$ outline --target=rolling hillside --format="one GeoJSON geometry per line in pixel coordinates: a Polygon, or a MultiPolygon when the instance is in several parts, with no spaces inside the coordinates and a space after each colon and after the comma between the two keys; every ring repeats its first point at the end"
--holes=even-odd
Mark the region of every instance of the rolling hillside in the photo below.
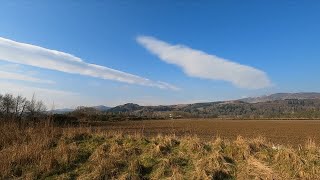
{"type": "Polygon", "coordinates": [[[301,118],[320,117],[320,93],[296,93],[292,94],[286,93],[281,93],[255,98],[249,98],[233,101],[210,102],[206,103],[200,103],[180,105],[156,106],[141,106],[137,104],[131,104],[133,103],[126,104],[109,109],[108,112],[117,113],[125,113],[140,116],[167,116],[170,114],[179,115],[185,117],[240,117],[247,118],[252,117],[270,118],[293,117],[301,118]]]}
{"type": "Polygon", "coordinates": [[[294,99],[320,99],[320,93],[310,92],[306,92],[308,93],[278,93],[270,95],[268,95],[257,97],[252,97],[241,99],[239,100],[242,101],[250,103],[264,102],[271,101],[279,100],[294,99]]]}

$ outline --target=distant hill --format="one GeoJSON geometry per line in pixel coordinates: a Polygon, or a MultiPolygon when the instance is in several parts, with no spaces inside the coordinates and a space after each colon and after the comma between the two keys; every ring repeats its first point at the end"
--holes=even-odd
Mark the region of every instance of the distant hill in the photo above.
{"type": "Polygon", "coordinates": [[[320,93],[311,92],[307,92],[305,93],[278,93],[270,95],[263,96],[257,97],[252,97],[241,99],[239,100],[241,101],[251,103],[263,102],[279,100],[294,99],[300,99],[298,100],[305,99],[320,99],[320,93]]]}
{"type": "MultiPolygon", "coordinates": [[[[320,118],[320,93],[278,93],[270,95],[258,97],[239,99],[241,100],[227,101],[209,102],[189,104],[149,106],[141,106],[137,104],[129,103],[111,108],[103,105],[91,107],[99,111],[103,114],[114,117],[124,118],[129,117],[137,117],[145,119],[150,119],[174,117],[209,117],[232,118],[320,118]]],[[[54,111],[56,113],[64,113],[72,111],[74,109],[59,109],[54,111]]]]}
{"type": "Polygon", "coordinates": [[[286,100],[294,100],[292,99],[301,100],[320,100],[320,93],[312,92],[302,92],[300,93],[276,93],[274,94],[257,97],[252,97],[231,101],[221,101],[215,102],[199,103],[179,105],[172,105],[162,106],[164,105],[156,106],[141,106],[137,104],[129,103],[111,108],[107,111],[112,112],[152,112],[163,111],[161,112],[168,111],[181,111],[186,112],[201,111],[201,110],[210,108],[219,105],[221,106],[231,104],[235,105],[236,104],[255,103],[259,103],[286,100]]]}
{"type": "Polygon", "coordinates": [[[120,113],[124,113],[137,116],[158,117],[168,117],[169,114],[173,114],[177,116],[190,117],[222,117],[235,118],[280,118],[284,117],[299,118],[305,118],[320,117],[320,93],[279,93],[271,95],[254,98],[249,98],[232,101],[209,102],[205,103],[199,103],[180,105],[156,106],[142,106],[130,103],[111,108],[106,112],[120,113]]]}
{"type": "Polygon", "coordinates": [[[117,106],[109,109],[108,111],[111,112],[131,112],[139,110],[143,108],[144,107],[137,104],[129,103],[126,104],[117,106]]]}
{"type": "Polygon", "coordinates": [[[98,105],[100,106],[95,106],[91,107],[93,108],[100,111],[106,111],[110,109],[111,107],[106,106],[102,105],[98,105]]]}
{"type": "Polygon", "coordinates": [[[74,111],[74,109],[68,108],[61,108],[63,109],[58,109],[52,110],[49,112],[56,114],[62,114],[74,111]]]}
{"type": "MultiPolygon", "coordinates": [[[[57,114],[63,114],[71,112],[75,110],[76,109],[68,108],[63,108],[59,109],[51,110],[50,112],[57,114]]],[[[111,107],[106,106],[102,105],[98,105],[100,106],[94,106],[90,107],[93,108],[99,111],[106,111],[110,109],[111,107]]]]}

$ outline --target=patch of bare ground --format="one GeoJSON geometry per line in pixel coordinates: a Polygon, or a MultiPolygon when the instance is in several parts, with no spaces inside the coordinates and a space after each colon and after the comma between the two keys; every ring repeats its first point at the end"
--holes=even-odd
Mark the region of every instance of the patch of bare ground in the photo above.
{"type": "Polygon", "coordinates": [[[179,120],[157,120],[135,121],[129,121],[110,123],[100,123],[95,125],[103,126],[107,130],[121,131],[130,134],[138,132],[148,136],[153,136],[159,134],[174,134],[178,136],[189,135],[195,135],[204,140],[209,140],[218,136],[222,138],[231,139],[233,140],[240,135],[247,138],[254,138],[260,136],[264,137],[269,141],[271,141],[276,144],[289,145],[297,147],[297,146],[302,145],[309,139],[314,139],[315,142],[320,142],[320,120],[227,120],[205,119],[181,119],[179,120]]]}

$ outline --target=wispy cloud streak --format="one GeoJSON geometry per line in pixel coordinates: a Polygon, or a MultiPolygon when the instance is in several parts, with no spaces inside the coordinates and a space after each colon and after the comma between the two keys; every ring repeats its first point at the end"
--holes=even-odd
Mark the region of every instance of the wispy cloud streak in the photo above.
{"type": "Polygon", "coordinates": [[[73,55],[66,53],[37,46],[29,44],[23,43],[18,42],[0,37],[0,60],[4,60],[9,62],[33,66],[48,69],[55,70],[68,73],[85,75],[97,78],[112,80],[132,84],[136,84],[146,86],[156,87],[164,89],[172,89],[174,90],[179,89],[174,86],[169,84],[150,80],[139,76],[113,69],[103,66],[88,63],[77,57],[73,55]]]}
{"type": "Polygon", "coordinates": [[[265,72],[255,68],[248,66],[244,65],[212,55],[206,53],[198,50],[195,50],[183,45],[172,45],[168,43],[149,36],[138,36],[136,41],[149,51],[157,56],[162,60],[167,63],[173,64],[181,67],[186,74],[192,77],[205,78],[205,79],[222,80],[230,82],[234,85],[241,88],[253,89],[257,89],[264,88],[271,86],[272,84],[265,72]]]}
{"type": "Polygon", "coordinates": [[[4,79],[15,80],[25,81],[37,83],[42,83],[53,84],[56,83],[50,80],[45,80],[41,79],[26,75],[10,72],[2,71],[0,69],[0,79],[4,79]]]}
{"type": "Polygon", "coordinates": [[[49,109],[54,102],[57,109],[58,108],[71,107],[75,107],[77,106],[82,104],[80,103],[85,103],[89,102],[85,100],[81,100],[85,97],[79,95],[79,93],[75,92],[52,89],[43,88],[31,86],[26,85],[13,82],[0,82],[0,94],[10,93],[16,95],[21,95],[30,98],[34,95],[35,95],[37,99],[42,100],[43,100],[49,109]]]}

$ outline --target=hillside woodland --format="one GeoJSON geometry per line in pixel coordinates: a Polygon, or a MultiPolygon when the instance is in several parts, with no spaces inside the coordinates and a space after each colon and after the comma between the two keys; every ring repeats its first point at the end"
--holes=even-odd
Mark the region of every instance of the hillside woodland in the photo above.
{"type": "Polygon", "coordinates": [[[137,120],[167,119],[184,118],[209,118],[232,119],[315,119],[320,118],[320,99],[316,98],[312,99],[285,99],[252,103],[239,100],[235,101],[226,101],[188,104],[161,106],[141,106],[137,104],[130,103],[110,108],[106,108],[101,106],[89,107],[80,106],[73,111],[61,113],[55,113],[58,111],[48,111],[46,106],[42,101],[38,100],[34,96],[30,99],[20,96],[14,96],[11,94],[7,94],[3,95],[0,95],[0,119],[9,119],[16,120],[20,122],[36,121],[42,119],[48,119],[48,118],[57,123],[71,123],[89,121],[114,121],[137,120]]]}

